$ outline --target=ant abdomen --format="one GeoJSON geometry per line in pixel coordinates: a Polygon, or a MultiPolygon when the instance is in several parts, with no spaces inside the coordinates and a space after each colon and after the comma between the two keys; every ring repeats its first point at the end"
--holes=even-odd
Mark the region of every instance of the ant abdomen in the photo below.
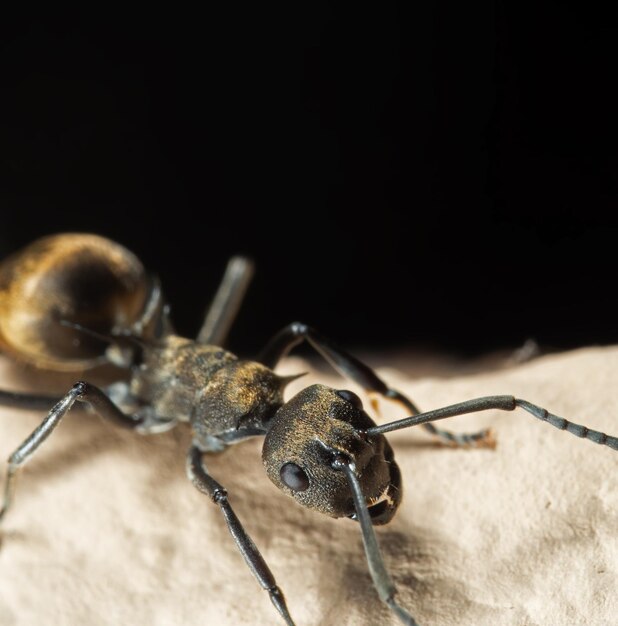
{"type": "Polygon", "coordinates": [[[110,344],[105,337],[130,333],[136,327],[143,331],[143,319],[152,312],[153,285],[139,259],[124,247],[97,235],[72,233],[48,236],[38,240],[0,263],[0,349],[21,360],[41,368],[57,371],[75,371],[94,366],[108,360],[106,353],[110,344]]]}

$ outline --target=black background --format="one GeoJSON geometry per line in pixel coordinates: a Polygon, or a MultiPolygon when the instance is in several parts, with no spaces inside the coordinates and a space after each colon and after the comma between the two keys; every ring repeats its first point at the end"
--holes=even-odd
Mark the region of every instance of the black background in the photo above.
{"type": "Polygon", "coordinates": [[[407,7],[387,5],[341,10],[313,3],[290,7],[212,7],[195,12],[179,8],[63,15],[57,12],[1,19],[0,253],[4,256],[42,233],[91,230],[123,242],[161,276],[180,332],[194,333],[229,255],[241,252],[256,258],[258,273],[230,342],[240,352],[256,351],[280,326],[299,318],[351,347],[386,348],[421,346],[467,354],[519,345],[531,337],[550,349],[618,341],[616,282],[618,172],[615,89],[618,30],[615,11],[545,1],[529,9],[520,4],[434,2],[407,7]]]}

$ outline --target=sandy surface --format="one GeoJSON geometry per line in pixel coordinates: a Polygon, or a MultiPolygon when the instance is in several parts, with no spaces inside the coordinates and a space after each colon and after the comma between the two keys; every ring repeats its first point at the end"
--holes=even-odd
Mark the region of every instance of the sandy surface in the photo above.
{"type": "MultiPolygon", "coordinates": [[[[603,626],[618,625],[618,453],[560,432],[519,410],[513,413],[491,412],[448,420],[441,425],[462,432],[492,425],[499,443],[496,450],[455,450],[435,445],[423,430],[414,429],[390,434],[404,478],[406,497],[394,522],[378,530],[380,544],[403,603],[423,626],[603,626]]],[[[195,490],[185,477],[184,454],[191,437],[185,429],[147,438],[120,430],[84,412],[72,412],[29,464],[19,482],[15,505],[0,534],[0,625],[5,626],[142,625],[164,626],[280,624],[266,595],[253,579],[232,542],[218,508],[195,490]]],[[[229,489],[232,504],[277,577],[298,626],[377,625],[399,623],[380,604],[368,574],[357,523],[330,519],[303,509],[267,480],[260,460],[260,440],[252,440],[209,460],[210,472],[229,489]]],[[[427,410],[481,395],[514,394],[595,429],[618,435],[618,347],[588,349],[539,358],[521,365],[454,377],[425,376],[405,367],[406,358],[397,358],[398,368],[379,368],[381,375],[427,410]]],[[[0,409],[0,458],[6,458],[40,421],[40,415],[0,409]]],[[[0,387],[25,387],[25,377],[5,362],[0,362],[0,387]]],[[[290,387],[290,395],[315,379],[338,387],[355,388],[336,377],[315,373],[290,387]]],[[[404,416],[398,407],[382,403],[381,422],[404,416]]],[[[307,364],[291,358],[281,370],[291,372],[307,370],[307,364]]]]}

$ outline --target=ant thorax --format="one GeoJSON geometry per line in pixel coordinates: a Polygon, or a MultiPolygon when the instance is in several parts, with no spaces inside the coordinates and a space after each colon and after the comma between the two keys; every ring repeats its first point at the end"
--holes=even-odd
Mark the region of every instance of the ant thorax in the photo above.
{"type": "Polygon", "coordinates": [[[216,346],[199,344],[192,340],[171,335],[161,341],[145,347],[141,364],[135,368],[130,384],[131,395],[140,403],[151,407],[157,419],[175,419],[179,421],[191,422],[196,439],[208,450],[218,447],[215,438],[221,446],[266,431],[268,422],[283,402],[283,390],[288,379],[277,375],[269,368],[257,362],[240,360],[232,353],[216,346]]]}

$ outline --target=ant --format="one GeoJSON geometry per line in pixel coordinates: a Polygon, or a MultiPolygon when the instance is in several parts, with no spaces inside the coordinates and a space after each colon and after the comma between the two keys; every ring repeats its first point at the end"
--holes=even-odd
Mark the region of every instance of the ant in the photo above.
{"type": "Polygon", "coordinates": [[[579,437],[618,450],[618,438],[575,424],[523,399],[505,395],[481,397],[422,413],[411,400],[385,383],[372,369],[311,327],[301,323],[292,323],[276,334],[255,360],[241,360],[223,347],[253,273],[251,260],[235,256],[228,265],[196,341],[175,335],[159,281],[147,273],[136,256],[118,244],[97,235],[73,233],[43,237],[0,264],[0,348],[12,357],[50,371],[77,372],[103,364],[112,364],[127,371],[127,376],[103,388],[80,380],[61,398],[0,390],[0,404],[25,409],[50,409],[41,423],[10,455],[0,511],[0,523],[13,505],[16,475],[76,403],[82,403],[101,417],[145,435],[167,431],[182,422],[191,426],[193,440],[186,457],[187,474],[193,485],[220,508],[233,539],[251,571],[287,625],[294,625],[283,594],[263,557],[234,512],[225,487],[211,476],[203,458],[248,438],[264,436],[262,456],[268,477],[278,488],[304,506],[336,518],[345,516],[359,523],[369,571],[379,597],[404,625],[418,626],[411,614],[396,600],[397,590],[383,562],[373,526],[389,523],[403,498],[401,475],[385,433],[421,424],[440,440],[452,446],[495,446],[490,430],[460,435],[434,427],[433,421],[490,409],[509,411],[520,408],[539,419],[579,437]],[[305,340],[336,369],[372,395],[378,395],[402,405],[411,416],[379,426],[365,412],[361,399],[352,391],[313,384],[285,402],[284,387],[299,376],[279,376],[273,369],[289,351],[305,340]]]}

